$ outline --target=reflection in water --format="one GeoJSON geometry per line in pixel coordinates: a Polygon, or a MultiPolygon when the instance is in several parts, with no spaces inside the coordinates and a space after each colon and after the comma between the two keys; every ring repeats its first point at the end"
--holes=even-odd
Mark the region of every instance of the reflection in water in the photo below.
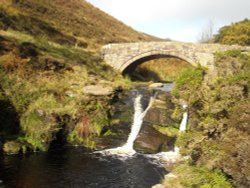
{"type": "Polygon", "coordinates": [[[118,158],[108,156],[104,157],[99,154],[93,154],[87,153],[80,148],[66,148],[64,149],[55,151],[51,151],[47,153],[39,153],[23,156],[8,156],[1,158],[0,165],[0,179],[4,180],[3,187],[6,188],[11,188],[15,187],[26,188],[61,188],[68,188],[72,187],[81,188],[85,187],[92,188],[122,187],[127,188],[139,187],[144,188],[150,187],[160,181],[166,170],[158,165],[153,163],[151,159],[149,159],[142,155],[137,155],[124,161],[118,158]]]}

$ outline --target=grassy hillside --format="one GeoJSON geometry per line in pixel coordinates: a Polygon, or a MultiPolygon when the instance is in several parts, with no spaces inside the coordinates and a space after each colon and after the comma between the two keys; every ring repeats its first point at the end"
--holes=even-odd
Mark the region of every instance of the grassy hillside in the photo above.
{"type": "Polygon", "coordinates": [[[73,0],[69,1],[65,0],[2,0],[0,7],[0,28],[5,30],[10,29],[16,30],[35,36],[44,36],[53,41],[62,44],[78,45],[82,47],[88,47],[86,46],[96,47],[103,44],[118,42],[126,42],[156,40],[156,38],[147,35],[136,31],[115,19],[83,0],[73,0]]]}
{"type": "Polygon", "coordinates": [[[46,151],[53,143],[70,143],[95,148],[95,138],[105,133],[103,128],[109,126],[109,115],[110,105],[117,89],[128,86],[128,81],[103,62],[96,52],[101,45],[112,42],[128,42],[154,39],[154,38],[138,32],[120,22],[84,1],[80,0],[73,0],[69,1],[63,0],[2,0],[0,6],[0,124],[0,146],[6,153],[14,153],[38,150],[46,151]],[[102,96],[86,94],[83,87],[93,85],[113,91],[112,93],[102,96]]]}

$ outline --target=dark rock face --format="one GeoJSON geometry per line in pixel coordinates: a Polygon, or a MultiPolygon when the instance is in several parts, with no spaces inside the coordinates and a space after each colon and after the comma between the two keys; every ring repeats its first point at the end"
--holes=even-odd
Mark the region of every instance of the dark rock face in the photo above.
{"type": "Polygon", "coordinates": [[[96,138],[95,142],[96,140],[97,145],[96,149],[100,150],[104,149],[113,148],[121,146],[125,144],[128,138],[130,131],[130,125],[125,123],[119,123],[121,124],[117,124],[110,126],[108,130],[104,130],[103,135],[102,137],[96,138]],[[106,136],[109,131],[111,134],[107,136],[106,136]]]}
{"type": "Polygon", "coordinates": [[[38,56],[39,52],[38,53],[38,49],[33,43],[27,42],[22,43],[19,47],[19,51],[21,59],[22,58],[34,57],[38,56]]]}
{"type": "Polygon", "coordinates": [[[159,92],[155,101],[154,102],[153,106],[150,109],[146,115],[144,119],[144,121],[149,123],[153,125],[167,125],[174,124],[176,121],[171,116],[173,112],[175,107],[172,101],[171,100],[171,95],[168,93],[163,92],[159,92]]]}
{"type": "Polygon", "coordinates": [[[174,124],[175,121],[171,118],[172,109],[168,109],[160,108],[156,106],[153,106],[148,112],[145,118],[144,117],[144,121],[152,124],[153,125],[163,125],[174,124]]]}
{"type": "MultiPolygon", "coordinates": [[[[2,36],[0,36],[0,55],[3,55],[8,52],[14,49],[12,48],[15,48],[15,44],[8,39],[2,36]]],[[[1,13],[0,16],[1,18],[1,13]]],[[[1,29],[1,25],[0,27],[1,29]]]]}
{"type": "Polygon", "coordinates": [[[20,130],[19,116],[15,108],[11,102],[5,94],[3,89],[2,89],[0,85],[0,140],[2,140],[5,136],[9,135],[18,134],[20,130]]]}
{"type": "Polygon", "coordinates": [[[135,150],[144,153],[156,153],[162,151],[168,151],[174,149],[175,137],[169,137],[160,133],[161,132],[156,131],[152,126],[148,125],[144,125],[141,130],[135,142],[134,146],[135,150]]]}

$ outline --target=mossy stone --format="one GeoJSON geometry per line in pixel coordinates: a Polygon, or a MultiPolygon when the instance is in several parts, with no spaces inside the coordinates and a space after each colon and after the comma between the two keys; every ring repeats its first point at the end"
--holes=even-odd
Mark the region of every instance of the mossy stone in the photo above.
{"type": "Polygon", "coordinates": [[[5,143],[3,147],[4,152],[8,154],[18,154],[21,150],[21,146],[22,146],[19,142],[15,141],[9,141],[5,143]]]}

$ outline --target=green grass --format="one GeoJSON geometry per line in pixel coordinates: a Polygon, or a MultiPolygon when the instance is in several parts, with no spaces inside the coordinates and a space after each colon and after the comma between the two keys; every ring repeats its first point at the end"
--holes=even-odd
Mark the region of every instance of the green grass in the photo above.
{"type": "Polygon", "coordinates": [[[203,80],[204,70],[204,69],[200,67],[195,67],[197,68],[185,69],[177,79],[175,82],[175,86],[177,89],[182,88],[184,88],[186,86],[194,88],[196,88],[200,86],[203,80]]]}
{"type": "Polygon", "coordinates": [[[60,129],[59,125],[56,121],[56,117],[53,117],[53,115],[41,110],[45,110],[42,108],[38,109],[36,109],[41,111],[40,113],[45,113],[43,114],[39,114],[39,112],[35,111],[36,110],[28,111],[22,115],[21,120],[21,124],[22,130],[25,134],[24,138],[23,136],[23,141],[25,141],[29,144],[31,145],[33,150],[40,150],[45,151],[48,149],[49,143],[53,140],[55,135],[60,129]]]}
{"type": "Polygon", "coordinates": [[[174,126],[169,125],[165,127],[160,126],[156,125],[152,126],[158,131],[163,134],[169,136],[177,136],[179,132],[178,126],[177,128],[175,124],[174,126]]]}
{"type": "Polygon", "coordinates": [[[233,187],[226,177],[221,171],[216,169],[214,170],[210,170],[204,167],[191,166],[187,164],[184,164],[179,166],[175,169],[173,173],[178,177],[174,178],[170,178],[164,181],[164,185],[168,187],[185,188],[192,188],[196,187],[203,188],[231,188],[233,187]]]}
{"type": "Polygon", "coordinates": [[[231,57],[231,58],[233,57],[234,58],[238,58],[242,60],[246,60],[249,59],[249,55],[241,52],[241,50],[236,48],[237,49],[228,50],[224,52],[216,52],[215,55],[215,60],[217,63],[221,61],[231,57]]]}
{"type": "Polygon", "coordinates": [[[193,68],[188,68],[183,70],[177,78],[174,83],[174,88],[171,93],[172,93],[172,95],[176,97],[180,97],[191,104],[194,102],[197,97],[195,94],[197,94],[197,92],[200,88],[202,84],[204,77],[205,72],[205,68],[200,66],[193,68]]]}

